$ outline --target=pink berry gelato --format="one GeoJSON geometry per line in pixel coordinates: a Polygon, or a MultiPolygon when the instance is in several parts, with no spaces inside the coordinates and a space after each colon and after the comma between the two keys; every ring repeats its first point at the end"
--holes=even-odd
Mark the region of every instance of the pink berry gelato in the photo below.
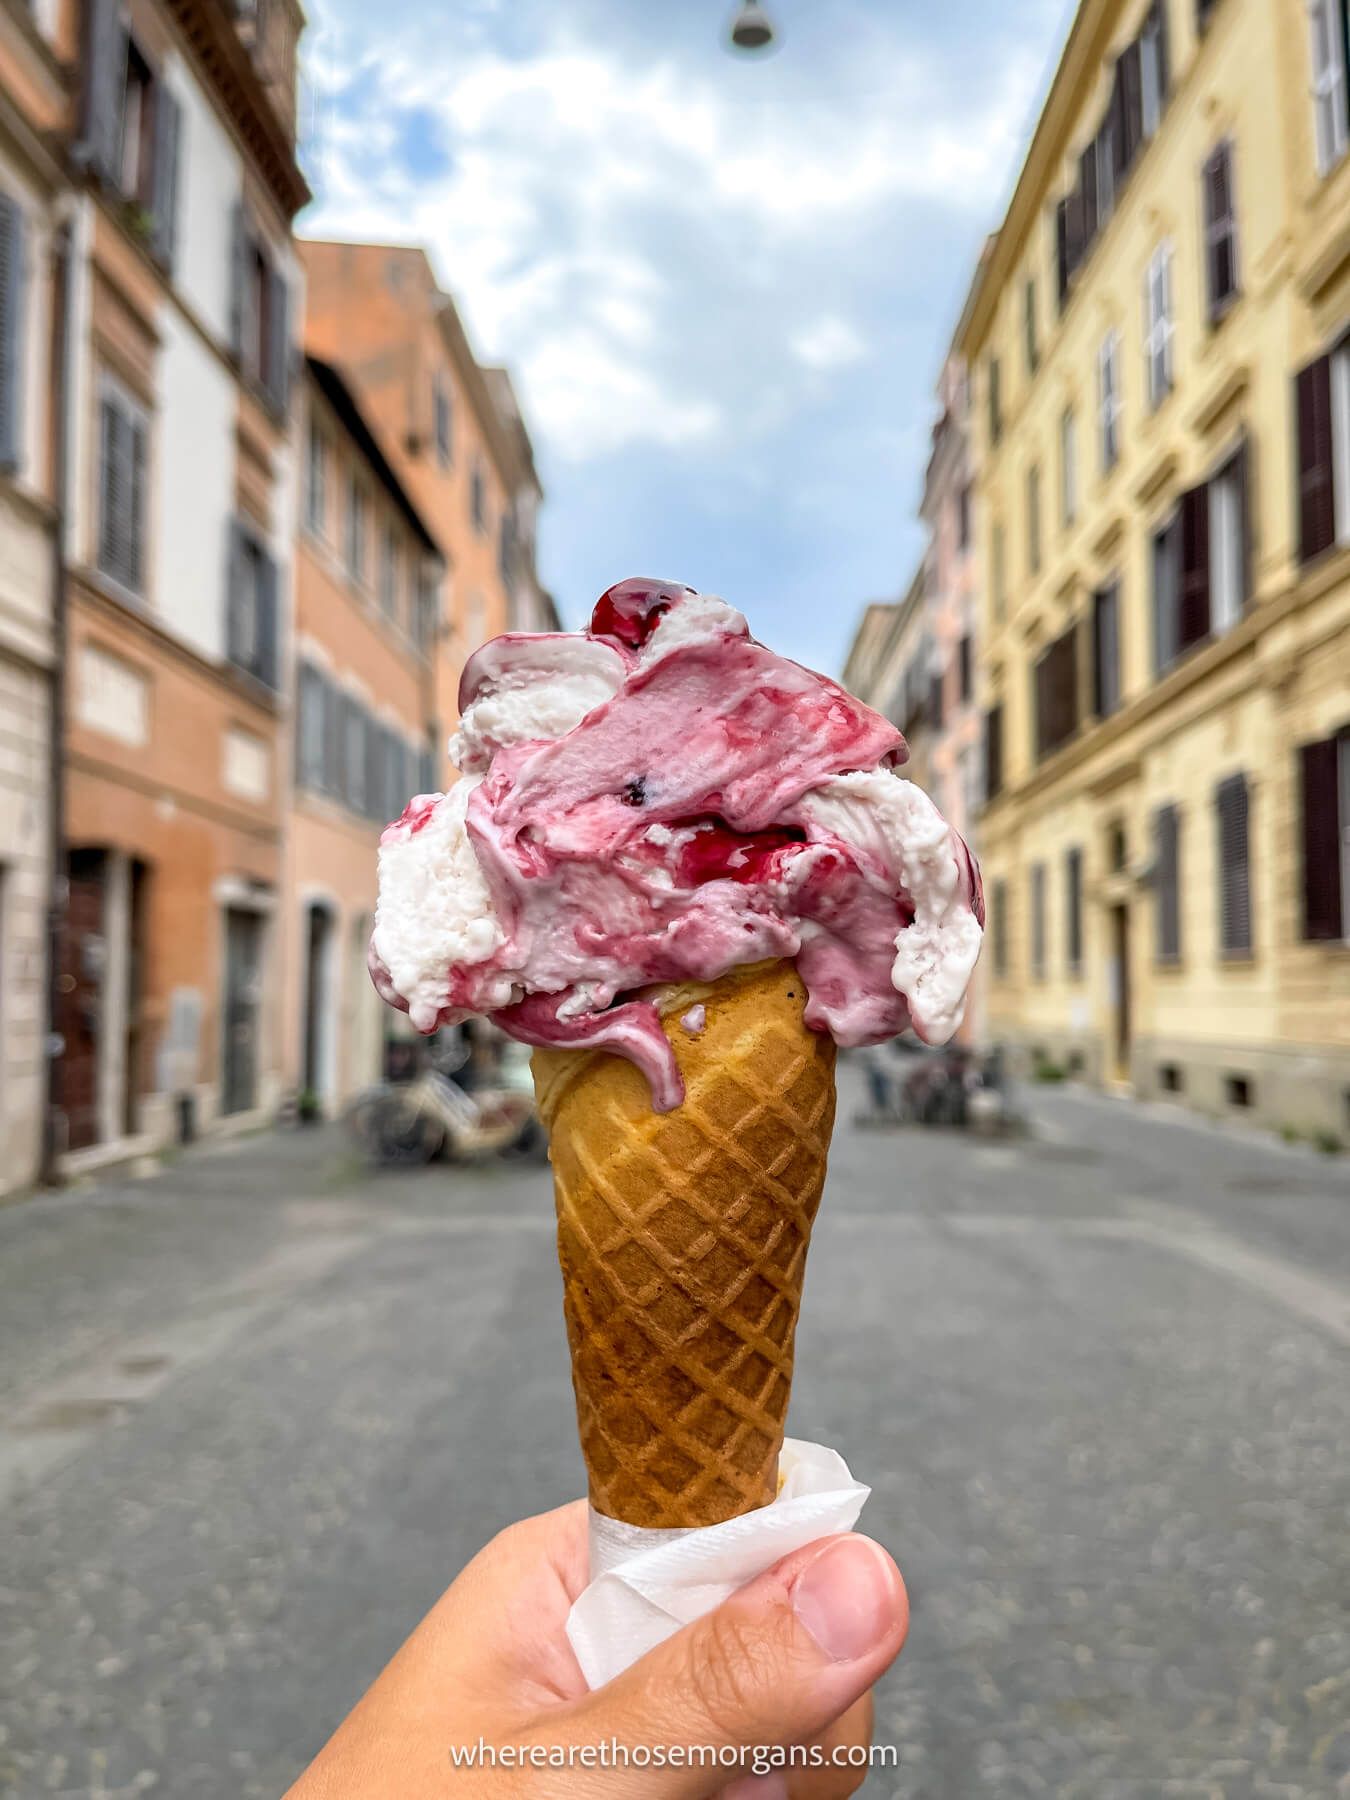
{"type": "Polygon", "coordinates": [[[683,1085],[654,1007],[640,991],[657,983],[715,979],[737,964],[792,958],[809,994],[805,1021],[846,1046],[880,1042],[911,1025],[926,1042],[943,1042],[957,1027],[982,936],[983,902],[976,862],[924,793],[896,772],[908,753],[900,731],[833,683],[755,642],[742,615],[720,600],[672,583],[624,581],[599,600],[587,632],[500,636],[472,655],[462,675],[460,729],[450,748],[463,775],[447,795],[417,797],[380,840],[380,896],[369,961],[378,990],[423,1032],[481,1013],[526,1044],[602,1048],[631,1058],[647,1075],[659,1111],[679,1105],[683,1085]]]}

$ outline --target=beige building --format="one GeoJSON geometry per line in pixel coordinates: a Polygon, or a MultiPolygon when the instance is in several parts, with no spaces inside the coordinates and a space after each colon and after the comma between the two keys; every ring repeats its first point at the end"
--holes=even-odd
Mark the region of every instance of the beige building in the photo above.
{"type": "Polygon", "coordinates": [[[312,354],[305,360],[297,423],[306,450],[301,472],[291,687],[295,729],[294,767],[287,836],[283,931],[284,1038],[286,1085],[319,1111],[330,1112],[381,1074],[383,1045],[400,1018],[380,1001],[369,978],[366,959],[376,900],[378,839],[385,822],[400,815],[412,795],[433,789],[439,753],[433,656],[445,574],[442,554],[342,373],[312,354]]]}
{"type": "Polygon", "coordinates": [[[1038,1061],[1328,1138],[1350,1136],[1350,934],[1350,173],[1345,0],[1083,0],[1003,223],[983,262],[954,347],[973,371],[976,532],[983,564],[980,679],[986,722],[987,806],[978,832],[990,909],[986,981],[990,1030],[1038,1061]]]}

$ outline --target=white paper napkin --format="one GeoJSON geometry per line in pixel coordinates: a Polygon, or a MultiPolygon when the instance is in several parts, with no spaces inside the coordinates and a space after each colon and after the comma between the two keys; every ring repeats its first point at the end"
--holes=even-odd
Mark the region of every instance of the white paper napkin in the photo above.
{"type": "Polygon", "coordinates": [[[566,1632],[590,1688],[601,1686],[684,1625],[714,1609],[732,1593],[786,1555],[819,1538],[852,1529],[871,1490],[854,1479],[839,1453],[822,1446],[787,1438],[780,1457],[780,1487],[777,1499],[763,1508],[717,1525],[687,1529],[650,1529],[628,1525],[590,1511],[590,1583],[571,1607],[566,1632]]]}

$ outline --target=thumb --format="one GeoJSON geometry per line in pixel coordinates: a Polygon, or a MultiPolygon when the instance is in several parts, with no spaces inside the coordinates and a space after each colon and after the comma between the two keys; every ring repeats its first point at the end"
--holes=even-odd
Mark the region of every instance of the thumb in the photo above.
{"type": "Polygon", "coordinates": [[[709,1760],[677,1767],[630,1767],[627,1782],[618,1775],[605,1793],[668,1800],[710,1793],[736,1776],[735,1750],[809,1742],[864,1694],[898,1654],[908,1629],[908,1602],[901,1575],[889,1554],[869,1538],[852,1534],[820,1541],[783,1560],[707,1615],[679,1632],[578,1706],[572,1718],[578,1737],[643,1747],[698,1747],[709,1760]]]}

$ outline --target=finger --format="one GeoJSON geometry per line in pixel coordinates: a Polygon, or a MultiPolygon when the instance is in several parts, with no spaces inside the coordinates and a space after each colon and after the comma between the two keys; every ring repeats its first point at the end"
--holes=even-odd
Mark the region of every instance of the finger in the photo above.
{"type": "MultiPolygon", "coordinates": [[[[567,1732],[576,1741],[614,1740],[627,1746],[694,1746],[714,1757],[759,1745],[802,1743],[817,1737],[861,1698],[900,1651],[908,1625],[908,1605],[900,1573],[887,1553],[868,1538],[849,1535],[825,1540],[789,1557],[569,1711],[567,1732]]],[[[646,1800],[677,1800],[718,1791],[710,1772],[729,1766],[725,1761],[692,1766],[619,1768],[604,1791],[607,1796],[641,1795],[646,1800]]],[[[556,1717],[540,1728],[556,1734],[562,1721],[556,1717]]]]}

